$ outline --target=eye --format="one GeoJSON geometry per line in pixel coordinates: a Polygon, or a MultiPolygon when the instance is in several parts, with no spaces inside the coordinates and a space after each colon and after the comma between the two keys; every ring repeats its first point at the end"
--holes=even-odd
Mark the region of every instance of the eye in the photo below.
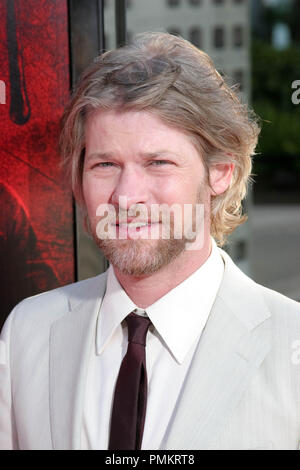
{"type": "Polygon", "coordinates": [[[157,166],[162,166],[168,164],[169,164],[173,163],[167,160],[155,160],[151,162],[152,165],[157,166]]]}
{"type": "Polygon", "coordinates": [[[98,167],[103,168],[110,167],[114,165],[114,163],[110,162],[98,162],[100,163],[95,163],[97,164],[93,165],[93,168],[97,168],[98,167]]]}

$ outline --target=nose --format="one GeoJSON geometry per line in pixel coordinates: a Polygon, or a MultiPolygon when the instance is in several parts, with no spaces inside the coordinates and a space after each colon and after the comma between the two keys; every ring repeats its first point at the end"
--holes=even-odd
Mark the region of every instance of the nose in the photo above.
{"type": "Polygon", "coordinates": [[[131,206],[138,204],[146,204],[148,200],[147,187],[145,177],[139,169],[132,167],[124,167],[121,171],[113,193],[111,197],[111,203],[118,206],[122,209],[127,211],[131,206]]]}

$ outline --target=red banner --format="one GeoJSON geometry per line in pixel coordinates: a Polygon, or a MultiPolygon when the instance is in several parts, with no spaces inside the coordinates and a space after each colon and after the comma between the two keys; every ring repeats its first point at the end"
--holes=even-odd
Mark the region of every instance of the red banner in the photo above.
{"type": "Polygon", "coordinates": [[[12,307],[24,297],[74,281],[74,245],[72,196],[69,185],[64,179],[60,169],[60,160],[58,148],[59,124],[64,107],[69,95],[69,68],[67,0],[0,0],[0,79],[2,96],[0,102],[1,133],[0,138],[0,287],[1,306],[0,327],[12,307]]]}

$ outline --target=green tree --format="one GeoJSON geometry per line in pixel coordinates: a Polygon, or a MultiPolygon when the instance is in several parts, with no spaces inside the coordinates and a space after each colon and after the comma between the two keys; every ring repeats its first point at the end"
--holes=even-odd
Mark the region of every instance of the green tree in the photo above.
{"type": "Polygon", "coordinates": [[[300,174],[300,106],[292,103],[291,96],[294,91],[291,87],[293,81],[300,78],[300,48],[293,47],[283,50],[277,50],[267,43],[255,40],[252,45],[252,65],[253,69],[252,88],[252,106],[261,119],[262,129],[258,149],[260,155],[255,158],[254,171],[258,175],[258,180],[266,182],[270,185],[277,179],[280,172],[291,176],[291,185],[297,173],[300,174]]]}

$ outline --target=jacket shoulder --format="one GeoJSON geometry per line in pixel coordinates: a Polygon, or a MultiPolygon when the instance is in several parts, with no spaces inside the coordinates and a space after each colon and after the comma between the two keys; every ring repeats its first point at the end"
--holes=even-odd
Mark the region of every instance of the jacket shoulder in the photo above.
{"type": "Polygon", "coordinates": [[[300,303],[264,286],[257,283],[238,268],[226,252],[220,249],[220,252],[224,262],[225,267],[223,280],[218,294],[227,305],[227,306],[233,310],[240,320],[245,323],[248,327],[252,328],[259,324],[270,317],[272,318],[271,322],[274,327],[279,334],[289,331],[293,329],[300,335],[300,303]]]}
{"type": "Polygon", "coordinates": [[[300,332],[300,303],[278,292],[258,284],[257,285],[271,314],[280,320],[294,324],[300,332]]]}
{"type": "Polygon", "coordinates": [[[70,311],[73,306],[87,299],[96,298],[100,296],[106,281],[106,272],[97,276],[63,286],[22,300],[12,311],[9,316],[14,325],[19,328],[25,324],[35,327],[40,323],[45,327],[49,323],[51,324],[59,318],[70,311]]]}

